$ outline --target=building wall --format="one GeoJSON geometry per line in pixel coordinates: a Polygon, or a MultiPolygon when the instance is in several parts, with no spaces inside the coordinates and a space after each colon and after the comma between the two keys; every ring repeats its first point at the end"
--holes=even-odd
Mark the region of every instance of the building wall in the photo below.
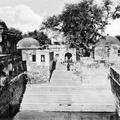
{"type": "Polygon", "coordinates": [[[49,45],[49,49],[54,52],[54,58],[55,62],[57,60],[59,60],[59,58],[64,51],[66,50],[66,46],[64,45],[49,45]]]}
{"type": "Polygon", "coordinates": [[[30,80],[30,83],[33,84],[38,84],[44,82],[49,81],[50,75],[50,71],[48,67],[44,66],[36,65],[38,66],[31,64],[30,67],[31,67],[33,71],[27,71],[28,76],[30,80]]]}
{"type": "Polygon", "coordinates": [[[51,45],[50,44],[49,49],[54,52],[54,60],[60,61],[63,62],[65,61],[65,54],[68,52],[72,54],[72,58],[73,62],[76,62],[76,49],[74,48],[67,48],[67,46],[63,45],[51,45]]]}
{"type": "Polygon", "coordinates": [[[102,46],[99,46],[95,48],[95,60],[107,60],[108,59],[107,48],[102,46]]]}
{"type": "Polygon", "coordinates": [[[115,62],[116,61],[120,62],[120,55],[118,55],[118,50],[120,50],[120,46],[116,45],[112,46],[110,50],[109,61],[111,62],[115,62]]]}
{"type": "Polygon", "coordinates": [[[29,58],[29,53],[31,53],[31,51],[27,50],[22,50],[22,60],[25,61],[27,60],[28,62],[29,58]]]}
{"type": "Polygon", "coordinates": [[[49,57],[49,51],[40,50],[36,50],[36,61],[37,65],[46,66],[50,66],[50,65],[49,62],[50,64],[49,57]],[[41,57],[44,56],[44,59],[42,63],[41,57]],[[44,62],[44,60],[45,60],[45,61],[44,62]]]}
{"type": "Polygon", "coordinates": [[[23,50],[22,53],[22,59],[25,60],[26,60],[27,71],[29,76],[31,80],[31,83],[40,83],[44,81],[49,81],[49,80],[51,73],[53,62],[54,57],[52,56],[54,56],[53,52],[51,52],[47,50],[23,50]],[[33,61],[33,56],[34,54],[36,58],[35,57],[35,61],[33,61]]]}
{"type": "Polygon", "coordinates": [[[59,59],[62,63],[63,62],[65,61],[65,54],[67,53],[71,53],[72,55],[72,61],[75,62],[76,62],[76,49],[74,48],[69,48],[71,49],[67,49],[61,52],[59,59]]]}
{"type": "Polygon", "coordinates": [[[95,49],[95,60],[106,60],[110,62],[114,62],[118,61],[119,63],[120,59],[120,54],[118,54],[118,50],[120,50],[120,46],[116,45],[112,45],[108,47],[101,46],[97,46],[95,49]]]}

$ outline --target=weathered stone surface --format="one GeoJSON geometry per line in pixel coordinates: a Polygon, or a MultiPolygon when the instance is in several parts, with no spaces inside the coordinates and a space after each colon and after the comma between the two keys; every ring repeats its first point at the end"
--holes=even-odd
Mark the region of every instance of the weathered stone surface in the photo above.
{"type": "Polygon", "coordinates": [[[5,116],[5,117],[14,115],[15,113],[19,111],[19,107],[22,99],[22,97],[24,93],[27,81],[26,80],[26,74],[21,74],[11,80],[9,84],[8,82],[5,86],[1,87],[0,94],[0,117],[5,116]]]}
{"type": "Polygon", "coordinates": [[[51,72],[51,71],[48,66],[42,66],[38,65],[40,66],[33,66],[33,71],[28,71],[27,73],[30,80],[29,83],[34,84],[42,83],[43,82],[49,81],[50,76],[51,72]],[[34,71],[35,71],[35,72],[34,73],[34,71]]]}

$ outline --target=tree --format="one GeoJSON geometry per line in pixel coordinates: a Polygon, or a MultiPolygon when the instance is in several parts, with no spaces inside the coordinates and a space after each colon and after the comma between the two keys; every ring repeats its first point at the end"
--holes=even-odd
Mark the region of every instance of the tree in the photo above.
{"type": "Polygon", "coordinates": [[[24,37],[31,37],[39,41],[39,42],[41,46],[44,45],[51,44],[51,42],[47,35],[43,32],[42,32],[35,30],[33,32],[29,32],[26,34],[24,34],[24,37]]]}
{"type": "Polygon", "coordinates": [[[8,28],[7,33],[7,39],[8,39],[10,43],[17,44],[19,40],[23,39],[22,38],[22,32],[19,30],[15,28],[8,28]]]}
{"type": "Polygon", "coordinates": [[[112,18],[114,19],[119,18],[120,15],[118,11],[120,10],[120,7],[118,6],[114,8],[114,11],[111,10],[113,10],[112,6],[112,2],[109,0],[107,0],[103,1],[103,6],[101,6],[101,7],[95,4],[94,5],[94,0],[88,0],[90,1],[84,0],[77,4],[67,4],[64,9],[62,13],[56,16],[49,17],[46,21],[42,23],[43,25],[42,29],[49,29],[61,31],[63,32],[67,39],[67,44],[69,44],[69,47],[75,47],[79,50],[81,47],[87,50],[88,52],[90,45],[91,44],[95,44],[96,41],[98,37],[102,36],[102,32],[103,33],[105,28],[108,23],[108,21],[111,17],[112,18]]]}

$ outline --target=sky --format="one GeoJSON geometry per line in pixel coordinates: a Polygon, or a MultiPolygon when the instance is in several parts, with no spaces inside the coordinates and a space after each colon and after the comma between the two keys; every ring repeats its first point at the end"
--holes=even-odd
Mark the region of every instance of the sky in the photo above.
{"type": "MultiPolygon", "coordinates": [[[[50,16],[61,13],[66,3],[75,3],[81,0],[0,0],[0,19],[1,19],[6,22],[7,26],[10,27],[14,27],[22,31],[23,32],[31,31],[39,28],[41,23],[49,16],[50,16]]],[[[112,35],[116,35],[120,34],[120,27],[118,27],[120,24],[120,19],[117,20],[113,21],[112,21],[110,25],[107,27],[106,32],[108,34],[112,35]]],[[[101,3],[100,0],[96,0],[96,2],[100,4],[101,3]]],[[[116,4],[118,0],[114,0],[114,1],[116,4]]]]}

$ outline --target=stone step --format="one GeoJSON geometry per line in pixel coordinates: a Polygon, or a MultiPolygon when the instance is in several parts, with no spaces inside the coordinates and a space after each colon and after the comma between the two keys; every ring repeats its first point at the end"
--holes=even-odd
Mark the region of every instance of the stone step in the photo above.
{"type": "Polygon", "coordinates": [[[89,95],[88,93],[83,93],[79,95],[78,93],[72,94],[74,93],[70,94],[72,93],[60,93],[62,94],[55,93],[51,93],[49,94],[26,94],[24,98],[23,99],[21,106],[25,106],[24,105],[29,103],[29,104],[33,103],[31,104],[35,103],[36,105],[36,103],[41,104],[39,103],[43,104],[41,103],[45,104],[43,103],[50,104],[55,103],[59,104],[64,103],[70,103],[85,104],[99,104],[104,105],[109,104],[114,105],[113,96],[108,95],[104,94],[106,95],[100,94],[102,95],[97,95],[96,99],[95,97],[94,99],[94,95],[89,95]],[[84,94],[84,96],[82,95],[84,94]],[[110,99],[111,98],[113,99],[110,99]]]}
{"type": "Polygon", "coordinates": [[[80,90],[84,89],[85,90],[92,89],[90,90],[94,89],[98,89],[99,91],[99,89],[104,90],[102,89],[107,90],[110,88],[106,88],[106,85],[92,84],[84,84],[80,83],[82,84],[77,86],[72,84],[72,85],[67,84],[68,83],[63,81],[61,82],[67,83],[65,84],[67,85],[62,86],[64,85],[56,85],[52,84],[47,86],[45,86],[37,85],[39,86],[35,85],[36,86],[32,85],[31,86],[29,85],[26,90],[26,91],[33,90],[38,90],[42,89],[42,91],[47,91],[51,89],[67,89],[80,90]]]}
{"type": "Polygon", "coordinates": [[[60,101],[59,102],[64,100],[68,101],[72,100],[71,101],[75,102],[79,101],[77,102],[82,103],[88,102],[91,103],[92,102],[103,103],[103,104],[109,101],[109,103],[113,101],[114,100],[109,100],[109,98],[105,96],[104,97],[103,95],[104,99],[94,98],[89,100],[85,100],[85,98],[79,97],[76,101],[76,97],[75,96],[67,95],[69,96],[61,95],[52,95],[48,96],[44,95],[34,96],[35,95],[32,96],[28,96],[27,94],[26,98],[23,99],[24,104],[25,103],[26,103],[30,102],[28,103],[35,102],[39,102],[43,103],[44,102],[48,103],[50,99],[51,103],[53,99],[53,103],[54,102],[60,101]],[[65,98],[62,98],[63,97],[65,98]]]}
{"type": "MultiPolygon", "coordinates": [[[[48,111],[44,112],[46,111],[33,111],[27,110],[29,111],[22,111],[17,114],[14,118],[13,120],[110,120],[114,115],[115,117],[115,113],[102,113],[100,112],[101,113],[96,112],[98,113],[90,112],[68,112],[70,111],[66,112],[52,111],[53,112],[48,111]]],[[[115,119],[111,119],[113,120],[115,120],[117,119],[114,117],[115,119]]]]}
{"type": "Polygon", "coordinates": [[[60,94],[58,93],[63,94],[67,93],[78,94],[79,95],[83,93],[91,93],[89,92],[94,93],[96,91],[101,91],[101,92],[97,94],[102,95],[103,94],[103,97],[106,93],[106,96],[112,95],[111,91],[109,91],[100,87],[101,88],[94,88],[93,86],[92,90],[90,86],[90,88],[86,88],[86,86],[83,90],[83,88],[79,88],[75,89],[77,88],[62,87],[55,87],[57,88],[52,87],[50,88],[45,88],[43,91],[43,88],[29,89],[27,89],[24,96],[27,95],[37,95],[52,94],[60,94]],[[104,92],[104,94],[102,93],[104,92]]]}
{"type": "MultiPolygon", "coordinates": [[[[104,81],[106,81],[106,77],[101,77],[101,73],[100,76],[96,74],[91,76],[90,75],[84,77],[86,78],[81,82],[81,80],[77,79],[73,79],[74,75],[73,75],[72,71],[67,71],[65,66],[57,64],[57,70],[54,71],[52,76],[51,79],[50,83],[45,84],[41,85],[31,85],[27,86],[20,109],[22,111],[26,110],[48,111],[70,111],[93,112],[99,112],[97,111],[104,112],[115,112],[115,108],[114,99],[110,88],[110,84],[108,80],[107,83],[108,84],[103,84],[104,81]]],[[[86,73],[85,76],[87,73],[86,71],[86,73]]]]}
{"type": "Polygon", "coordinates": [[[86,104],[85,105],[81,104],[82,105],[78,104],[63,104],[59,105],[61,104],[55,104],[57,103],[50,105],[52,104],[48,104],[44,103],[46,104],[25,104],[24,107],[21,107],[20,110],[21,111],[33,110],[36,111],[71,111],[75,112],[73,111],[86,112],[115,112],[115,110],[114,106],[107,104],[109,105],[98,105],[100,104],[96,105],[86,104]]]}

